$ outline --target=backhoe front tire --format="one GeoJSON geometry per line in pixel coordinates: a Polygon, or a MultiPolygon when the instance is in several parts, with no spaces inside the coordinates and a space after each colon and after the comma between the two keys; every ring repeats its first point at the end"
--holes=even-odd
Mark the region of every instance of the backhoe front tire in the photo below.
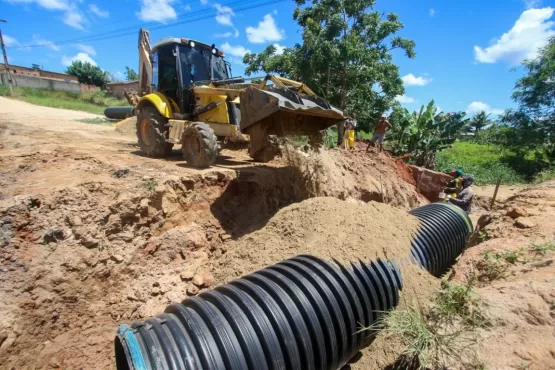
{"type": "Polygon", "coordinates": [[[136,131],[138,140],[138,144],[141,150],[149,157],[166,157],[170,155],[174,144],[166,142],[169,134],[169,129],[168,120],[160,114],[156,108],[152,106],[144,106],[140,111],[137,118],[136,131]]]}
{"type": "Polygon", "coordinates": [[[182,150],[184,158],[189,165],[198,168],[205,168],[214,164],[218,155],[218,145],[217,138],[211,128],[207,124],[199,122],[193,122],[184,129],[182,136],[182,150]]]}

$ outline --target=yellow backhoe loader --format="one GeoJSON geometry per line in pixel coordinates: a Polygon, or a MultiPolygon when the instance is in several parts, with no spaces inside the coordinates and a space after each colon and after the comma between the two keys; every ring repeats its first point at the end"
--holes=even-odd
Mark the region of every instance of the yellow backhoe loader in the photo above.
{"type": "Polygon", "coordinates": [[[139,147],[147,155],[153,157],[164,157],[170,154],[174,144],[181,144],[184,157],[188,164],[195,167],[208,167],[215,162],[219,149],[218,141],[245,141],[244,133],[250,139],[249,154],[254,160],[265,162],[272,159],[277,153],[273,144],[274,138],[290,135],[308,135],[316,146],[321,140],[321,131],[345,119],[342,112],[332,107],[304,84],[268,74],[260,83],[245,83],[244,78],[231,78],[231,66],[224,58],[224,53],[214,46],[184,38],[164,38],[151,47],[149,31],[141,29],[139,33],[139,90],[137,95],[126,95],[137,116],[137,134],[139,147]]]}

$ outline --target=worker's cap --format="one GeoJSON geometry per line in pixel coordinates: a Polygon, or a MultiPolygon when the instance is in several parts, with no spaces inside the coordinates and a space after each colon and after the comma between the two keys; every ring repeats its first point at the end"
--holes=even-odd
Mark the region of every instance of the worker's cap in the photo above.
{"type": "Polygon", "coordinates": [[[386,114],[382,114],[381,117],[381,118],[385,118],[388,116],[386,114]]]}
{"type": "Polygon", "coordinates": [[[473,176],[469,175],[467,175],[463,177],[463,181],[467,182],[467,183],[471,184],[475,181],[474,180],[473,176]]]}

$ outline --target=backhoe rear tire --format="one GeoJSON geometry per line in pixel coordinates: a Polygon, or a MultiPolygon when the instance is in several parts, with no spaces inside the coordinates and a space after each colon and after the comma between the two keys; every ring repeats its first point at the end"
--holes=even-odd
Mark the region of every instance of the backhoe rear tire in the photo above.
{"type": "Polygon", "coordinates": [[[169,134],[169,127],[168,120],[160,114],[156,108],[152,106],[144,106],[140,111],[137,118],[136,129],[139,147],[148,157],[166,157],[170,155],[173,147],[173,143],[165,142],[169,134]]]}
{"type": "Polygon", "coordinates": [[[184,158],[189,165],[198,168],[205,168],[214,164],[218,155],[218,145],[217,138],[212,129],[207,124],[199,122],[193,122],[184,129],[182,136],[182,150],[184,158]]]}

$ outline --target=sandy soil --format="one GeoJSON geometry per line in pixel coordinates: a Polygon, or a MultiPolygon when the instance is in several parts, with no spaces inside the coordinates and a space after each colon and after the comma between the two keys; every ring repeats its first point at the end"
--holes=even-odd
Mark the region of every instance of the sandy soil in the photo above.
{"type": "MultiPolygon", "coordinates": [[[[350,152],[336,150],[313,153],[286,151],[283,158],[264,165],[251,162],[245,150],[224,150],[214,167],[200,171],[187,166],[176,147],[172,156],[163,160],[143,157],[134,142],[132,123],[115,131],[114,126],[87,124],[77,120],[96,117],[90,114],[36,106],[0,97],[0,313],[0,369],[40,368],[99,369],[114,368],[112,342],[116,326],[160,313],[170,302],[174,302],[300,251],[329,254],[331,243],[348,240],[344,226],[357,213],[356,238],[340,247],[345,258],[364,245],[365,238],[378,235],[380,240],[370,254],[377,256],[394,240],[403,252],[414,225],[403,211],[428,202],[416,190],[409,167],[384,155],[367,154],[360,148],[350,152]],[[265,238],[290,245],[290,249],[275,250],[264,243],[265,238]],[[385,233],[384,223],[399,229],[385,233]],[[374,233],[367,231],[373,225],[384,226],[374,233]],[[231,260],[238,268],[220,267],[231,260]],[[320,195],[339,199],[313,200],[320,195]],[[328,223],[325,216],[335,211],[328,223]]],[[[553,272],[548,261],[554,256],[550,253],[522,264],[504,280],[480,287],[480,292],[496,318],[496,326],[483,333],[480,354],[488,369],[506,369],[528,360],[531,369],[554,369],[553,336],[553,272]]],[[[535,188],[501,200],[488,226],[491,239],[469,250],[457,265],[456,279],[467,279],[480,249],[499,239],[499,247],[527,245],[533,240],[554,238],[555,225],[553,188],[535,188]],[[525,218],[535,226],[520,230],[505,213],[513,204],[530,210],[525,218]]],[[[393,363],[403,347],[381,336],[350,366],[354,369],[379,369],[393,363]]],[[[439,281],[420,270],[412,271],[400,305],[424,299],[439,286],[439,281]]],[[[477,208],[475,219],[486,212],[477,208]]]]}

